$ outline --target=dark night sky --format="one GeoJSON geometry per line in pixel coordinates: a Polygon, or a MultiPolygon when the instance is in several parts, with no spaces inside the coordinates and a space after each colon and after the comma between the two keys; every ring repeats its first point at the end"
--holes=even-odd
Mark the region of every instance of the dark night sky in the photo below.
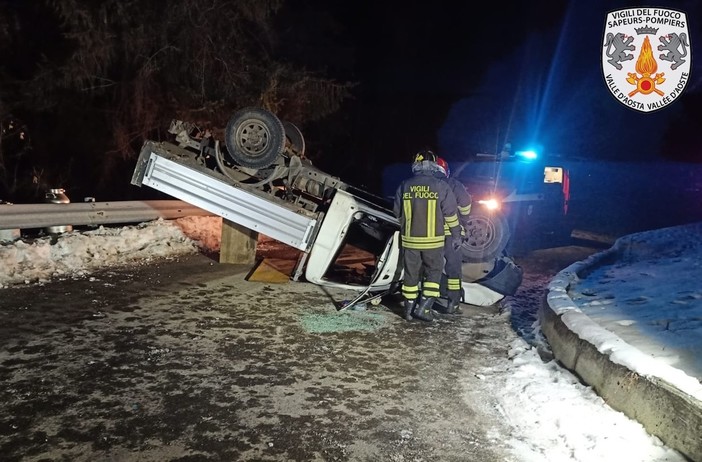
{"type": "MultiPolygon", "coordinates": [[[[373,2],[335,2],[327,0],[287,0],[276,25],[283,55],[305,68],[325,71],[328,77],[356,83],[352,97],[343,104],[342,109],[328,118],[301,126],[308,148],[308,154],[319,167],[350,182],[377,190],[384,165],[409,161],[412,154],[426,145],[450,161],[463,160],[477,152],[496,152],[509,140],[517,149],[538,145],[544,153],[574,157],[615,160],[682,160],[702,162],[702,132],[697,121],[702,120],[699,59],[692,59],[691,78],[683,95],[671,105],[654,113],[639,113],[621,105],[610,94],[602,77],[601,53],[606,13],[615,9],[650,6],[648,2],[614,0],[482,2],[479,7],[472,1],[401,2],[396,0],[373,2]]],[[[654,5],[678,9],[688,13],[692,54],[701,47],[702,2],[695,0],[668,1],[657,0],[654,5]]],[[[87,184],[82,195],[91,195],[87,184]]],[[[130,160],[124,170],[133,169],[130,160]]]]}
{"type": "MultiPolygon", "coordinates": [[[[662,110],[643,114],[627,108],[616,101],[605,86],[600,59],[606,15],[609,10],[651,5],[647,2],[595,1],[552,2],[547,1],[482,3],[478,9],[473,2],[436,2],[429,4],[347,2],[330,10],[327,2],[298,0],[308,8],[329,12],[340,23],[349,46],[331,50],[317,50],[320,58],[327,56],[330,70],[359,83],[355,91],[356,99],[346,104],[338,117],[350,133],[339,151],[347,161],[335,159],[330,168],[352,169],[364,162],[376,169],[389,162],[406,161],[413,152],[425,145],[433,147],[450,160],[459,160],[475,152],[497,152],[507,140],[519,148],[537,143],[544,152],[558,155],[619,160],[651,160],[663,158],[700,161],[691,145],[700,140],[693,133],[697,125],[693,118],[699,91],[698,60],[692,60],[691,79],[682,98],[662,110]],[[675,147],[684,146],[687,152],[669,152],[675,147]],[[354,59],[345,59],[349,48],[354,59]]],[[[688,13],[692,50],[697,48],[701,28],[694,18],[700,17],[700,1],[659,2],[655,5],[678,9],[688,13]]],[[[322,134],[313,128],[304,132],[312,150],[322,134]]],[[[327,152],[323,163],[331,162],[327,152]]]]}

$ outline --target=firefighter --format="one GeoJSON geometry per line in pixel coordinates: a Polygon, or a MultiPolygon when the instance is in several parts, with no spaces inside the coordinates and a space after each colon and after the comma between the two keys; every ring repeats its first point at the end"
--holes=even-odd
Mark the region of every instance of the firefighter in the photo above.
{"type": "Polygon", "coordinates": [[[472,199],[465,187],[459,180],[450,176],[450,170],[447,162],[443,158],[437,157],[437,163],[440,171],[439,176],[447,182],[455,196],[457,201],[459,222],[461,226],[461,236],[457,242],[455,242],[448,227],[445,227],[446,242],[444,247],[445,259],[444,271],[447,277],[447,292],[448,298],[447,313],[451,314],[460,313],[460,302],[462,298],[462,257],[461,246],[465,233],[468,228],[469,216],[471,211],[472,199]]]}
{"type": "Polygon", "coordinates": [[[445,225],[447,225],[450,233],[460,245],[460,227],[458,219],[456,198],[447,183],[436,175],[440,172],[434,152],[424,149],[415,155],[412,166],[413,176],[403,181],[395,193],[394,212],[400,222],[404,277],[401,290],[404,298],[404,318],[409,321],[414,317],[424,321],[433,321],[431,309],[436,298],[440,296],[440,283],[444,261],[445,225]]]}

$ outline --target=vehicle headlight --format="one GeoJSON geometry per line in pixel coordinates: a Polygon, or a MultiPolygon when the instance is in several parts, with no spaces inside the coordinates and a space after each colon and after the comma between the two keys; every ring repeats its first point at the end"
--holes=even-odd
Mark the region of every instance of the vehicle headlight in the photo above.
{"type": "Polygon", "coordinates": [[[496,210],[500,208],[500,202],[494,198],[489,199],[478,200],[479,204],[484,206],[489,210],[496,210]]]}

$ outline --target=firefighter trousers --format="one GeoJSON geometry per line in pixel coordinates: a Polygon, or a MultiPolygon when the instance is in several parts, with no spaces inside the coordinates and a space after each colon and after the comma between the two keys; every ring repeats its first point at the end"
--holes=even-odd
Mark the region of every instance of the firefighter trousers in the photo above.
{"type": "Polygon", "coordinates": [[[427,298],[435,298],[440,296],[440,283],[444,262],[444,248],[439,248],[422,250],[403,248],[403,262],[404,278],[402,288],[402,295],[407,300],[416,300],[420,294],[419,283],[422,282],[422,295],[427,298]]]}
{"type": "Polygon", "coordinates": [[[447,236],[444,248],[445,265],[443,269],[447,277],[447,294],[449,301],[457,304],[460,302],[462,294],[462,253],[460,249],[457,251],[453,250],[453,243],[456,238],[447,236]]]}

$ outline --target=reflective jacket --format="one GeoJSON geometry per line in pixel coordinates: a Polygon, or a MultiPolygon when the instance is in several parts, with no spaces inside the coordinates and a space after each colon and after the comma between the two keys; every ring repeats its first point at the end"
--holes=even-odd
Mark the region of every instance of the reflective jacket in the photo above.
{"type": "Polygon", "coordinates": [[[394,204],[394,212],[400,222],[401,230],[401,243],[404,248],[423,250],[439,248],[443,248],[445,239],[444,226],[447,225],[450,233],[456,237],[460,236],[460,227],[458,219],[456,198],[445,180],[436,177],[429,173],[421,172],[402,182],[396,192],[394,204]]]}
{"type": "MultiPolygon", "coordinates": [[[[452,189],[457,201],[459,222],[462,228],[462,234],[465,234],[465,231],[468,227],[468,223],[472,205],[472,198],[466,189],[464,184],[455,178],[449,177],[444,179],[452,189]]],[[[451,233],[447,225],[445,228],[445,235],[450,235],[451,233]]]]}

